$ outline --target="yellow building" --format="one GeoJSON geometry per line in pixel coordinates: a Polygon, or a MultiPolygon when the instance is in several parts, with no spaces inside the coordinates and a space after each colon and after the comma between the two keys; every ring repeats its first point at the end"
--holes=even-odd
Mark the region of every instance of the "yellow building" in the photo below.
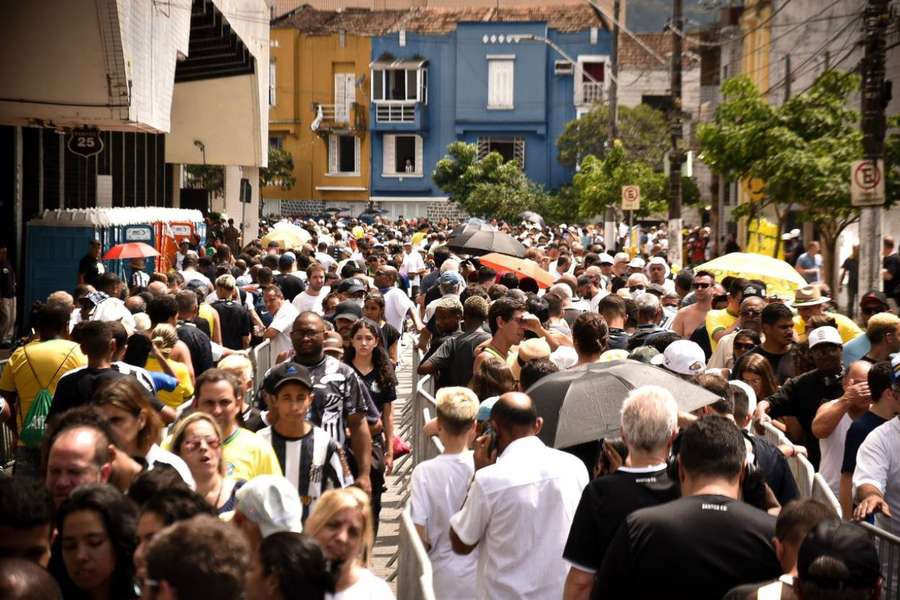
{"type": "MultiPolygon", "coordinates": [[[[265,200],[280,200],[285,213],[322,211],[327,203],[333,206],[350,208],[352,203],[366,203],[370,196],[370,138],[367,134],[367,121],[370,93],[368,72],[371,59],[371,36],[395,22],[401,13],[375,13],[358,11],[328,12],[300,9],[274,22],[271,29],[270,100],[269,126],[270,144],[290,152],[293,158],[296,183],[292,189],[263,188],[262,195],[265,200]]],[[[362,210],[357,204],[354,213],[362,210]]]]}

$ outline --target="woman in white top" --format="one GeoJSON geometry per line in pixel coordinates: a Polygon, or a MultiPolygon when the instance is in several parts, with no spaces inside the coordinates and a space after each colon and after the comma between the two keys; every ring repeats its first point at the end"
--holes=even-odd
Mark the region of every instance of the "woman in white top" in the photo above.
{"type": "Polygon", "coordinates": [[[394,596],[387,584],[366,568],[373,548],[373,529],[369,497],[359,488],[349,487],[325,492],[320,498],[305,524],[305,531],[319,542],[328,560],[341,562],[341,566],[335,588],[337,593],[328,597],[332,600],[394,600],[394,596]]]}
{"type": "Polygon", "coordinates": [[[163,426],[162,419],[152,407],[144,387],[133,377],[120,377],[99,389],[91,400],[108,420],[113,430],[116,446],[130,456],[144,459],[147,463],[147,469],[153,469],[155,464],[165,464],[171,466],[191,488],[195,487],[194,479],[188,466],[181,458],[161,448],[158,444],[163,426]]]}
{"type": "Polygon", "coordinates": [[[225,475],[225,462],[222,456],[223,436],[215,420],[210,415],[200,412],[195,412],[176,424],[172,434],[171,449],[186,462],[196,483],[196,490],[215,510],[218,515],[228,519],[236,506],[236,493],[245,482],[243,479],[234,479],[225,475]]]}

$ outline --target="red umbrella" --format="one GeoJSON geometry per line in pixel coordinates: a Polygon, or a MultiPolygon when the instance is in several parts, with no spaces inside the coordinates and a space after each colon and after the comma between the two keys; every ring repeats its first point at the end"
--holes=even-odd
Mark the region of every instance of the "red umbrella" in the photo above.
{"type": "Polygon", "coordinates": [[[159,256],[159,252],[151,246],[142,242],[130,242],[116,245],[109,249],[103,257],[104,260],[119,260],[141,258],[146,258],[159,256]]]}
{"type": "Polygon", "coordinates": [[[519,280],[528,277],[535,279],[541,288],[547,288],[553,285],[555,281],[552,275],[541,267],[531,259],[523,259],[496,253],[490,253],[480,257],[481,264],[493,268],[499,273],[514,272],[519,280]]]}

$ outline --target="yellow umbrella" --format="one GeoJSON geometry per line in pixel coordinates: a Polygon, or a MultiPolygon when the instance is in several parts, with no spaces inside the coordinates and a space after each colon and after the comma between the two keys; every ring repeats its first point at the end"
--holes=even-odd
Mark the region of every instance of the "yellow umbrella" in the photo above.
{"type": "Polygon", "coordinates": [[[272,230],[261,239],[263,247],[266,247],[269,243],[274,241],[282,248],[288,249],[293,248],[298,248],[303,246],[304,240],[295,232],[289,229],[280,228],[272,230]]]}
{"type": "Polygon", "coordinates": [[[730,276],[761,280],[767,285],[767,294],[778,294],[784,297],[793,297],[793,291],[808,284],[805,279],[789,264],[785,261],[761,254],[749,253],[730,253],[709,261],[696,267],[694,271],[704,270],[713,273],[719,281],[726,276],[730,276]]]}

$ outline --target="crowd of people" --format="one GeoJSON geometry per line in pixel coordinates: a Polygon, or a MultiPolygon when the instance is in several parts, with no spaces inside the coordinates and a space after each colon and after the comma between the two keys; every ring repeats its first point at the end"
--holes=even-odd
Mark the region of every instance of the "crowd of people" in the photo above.
{"type": "MultiPolygon", "coordinates": [[[[790,295],[770,293],[766,281],[671,266],[665,256],[665,230],[647,231],[636,255],[605,248],[598,228],[494,224],[526,246],[525,258],[546,271],[544,281],[494,268],[452,242],[450,221],[333,219],[299,221],[310,240],[295,247],[255,240],[242,246],[233,223],[210,228],[205,239],[183,240],[169,269],[151,272],[134,260],[123,277],[105,268],[99,242],[92,242],[72,279],[26,314],[30,335],[16,343],[0,378],[0,419],[16,433],[14,472],[0,475],[0,596],[5,598],[180,599],[332,598],[342,600],[393,598],[390,586],[369,569],[388,475],[409,446],[398,434],[394,408],[404,368],[434,378],[436,416],[424,430],[440,440],[441,455],[415,464],[410,480],[411,516],[430,559],[436,599],[743,598],[878,598],[886,574],[870,535],[853,521],[878,519],[881,526],[900,535],[900,327],[896,256],[886,244],[885,290],[862,293],[855,310],[840,311],[819,276],[814,246],[797,257],[797,270],[809,283],[790,295]],[[690,413],[678,408],[680,399],[662,385],[638,386],[620,401],[620,434],[570,448],[550,448],[541,438],[545,410],[534,384],[557,373],[623,359],[649,363],[710,392],[716,401],[690,413]],[[801,452],[829,485],[842,510],[802,495],[787,462],[801,452]],[[272,368],[259,377],[247,351],[267,341],[272,368]],[[777,427],[791,443],[772,444],[762,428],[777,427]]],[[[687,240],[699,263],[709,256],[702,229],[687,240]]]]}

